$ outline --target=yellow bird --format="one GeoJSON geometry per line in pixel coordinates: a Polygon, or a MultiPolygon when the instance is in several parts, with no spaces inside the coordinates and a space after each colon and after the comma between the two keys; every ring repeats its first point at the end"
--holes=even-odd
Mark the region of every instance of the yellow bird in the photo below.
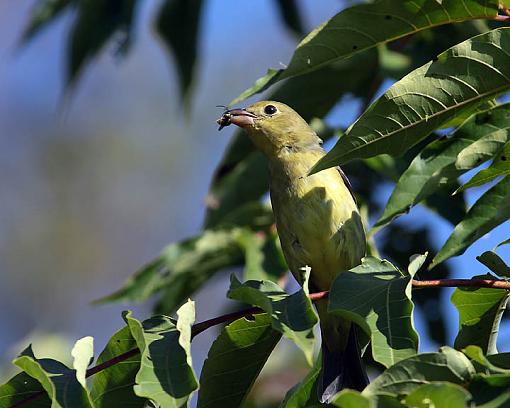
{"type": "MultiPolygon", "coordinates": [[[[322,141],[299,114],[283,103],[272,101],[260,101],[244,109],[228,109],[218,121],[220,128],[234,124],[244,129],[255,145],[268,159],[270,174],[270,195],[278,233],[289,269],[299,281],[301,267],[307,266],[311,268],[310,291],[322,291],[329,290],[333,280],[338,274],[359,264],[366,251],[366,239],[362,223],[349,181],[340,168],[331,168],[309,176],[309,171],[325,153],[321,145],[322,141]]],[[[321,300],[315,304],[321,321],[323,367],[318,387],[318,395],[321,402],[330,402],[332,397],[343,388],[362,389],[369,383],[361,359],[355,326],[339,317],[327,313],[327,300],[321,300]]]]}

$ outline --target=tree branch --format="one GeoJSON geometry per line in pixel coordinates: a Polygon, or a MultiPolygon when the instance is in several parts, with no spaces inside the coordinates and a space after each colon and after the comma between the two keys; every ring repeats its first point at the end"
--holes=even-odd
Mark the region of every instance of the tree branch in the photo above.
{"type": "MultiPolygon", "coordinates": [[[[465,279],[413,280],[411,285],[415,288],[440,287],[463,287],[505,289],[510,291],[510,282],[497,280],[465,279]]],[[[263,313],[263,309],[256,307],[252,307],[235,312],[223,315],[197,323],[192,326],[191,334],[192,338],[211,327],[224,323],[229,323],[241,318],[263,313]]],[[[130,350],[87,370],[86,375],[87,378],[138,354],[140,352],[138,348],[130,350]]],[[[28,397],[10,406],[10,408],[18,408],[45,395],[44,391],[34,393],[28,397]]],[[[318,300],[328,298],[329,291],[310,293],[309,298],[314,302],[318,300]]]]}
{"type": "Polygon", "coordinates": [[[459,287],[488,288],[503,289],[510,290],[510,281],[492,280],[470,279],[439,279],[437,280],[413,280],[412,283],[413,287],[417,288],[430,287],[459,287]]]}

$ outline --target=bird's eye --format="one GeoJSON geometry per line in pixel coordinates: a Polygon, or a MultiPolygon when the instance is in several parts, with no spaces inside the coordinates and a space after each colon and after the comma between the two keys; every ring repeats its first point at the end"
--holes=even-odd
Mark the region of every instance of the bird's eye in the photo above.
{"type": "Polygon", "coordinates": [[[268,114],[269,115],[275,114],[277,112],[277,108],[273,105],[268,105],[264,107],[264,113],[268,114]]]}

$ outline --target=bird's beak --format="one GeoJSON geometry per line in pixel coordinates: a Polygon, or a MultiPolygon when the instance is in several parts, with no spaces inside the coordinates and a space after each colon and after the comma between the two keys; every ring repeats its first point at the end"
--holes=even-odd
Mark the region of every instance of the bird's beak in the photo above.
{"type": "Polygon", "coordinates": [[[244,109],[232,109],[227,111],[216,121],[220,126],[219,130],[226,126],[233,124],[243,128],[245,127],[254,126],[254,121],[257,117],[256,115],[244,109]]]}

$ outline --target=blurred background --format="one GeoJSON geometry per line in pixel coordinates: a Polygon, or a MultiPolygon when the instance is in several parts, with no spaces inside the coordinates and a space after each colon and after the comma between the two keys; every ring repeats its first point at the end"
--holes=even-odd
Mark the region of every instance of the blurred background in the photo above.
{"type": "MultiPolygon", "coordinates": [[[[138,3],[130,52],[120,59],[115,42],[111,42],[88,64],[70,89],[65,87],[67,36],[75,15],[65,12],[24,46],[19,43],[34,6],[35,0],[0,1],[0,277],[0,347],[4,351],[0,360],[0,380],[12,373],[9,361],[31,341],[37,356],[51,356],[58,349],[60,359],[68,359],[71,346],[77,339],[90,334],[95,340],[96,355],[115,331],[123,326],[121,311],[130,308],[140,320],[150,315],[151,305],[91,305],[91,301],[117,290],[134,271],[158,254],[166,244],[199,233],[203,221],[207,192],[211,177],[234,130],[230,127],[218,134],[215,120],[222,111],[214,106],[227,103],[272,67],[277,68],[288,62],[299,39],[283,24],[274,0],[210,0],[205,2],[200,23],[197,64],[188,103],[181,99],[173,60],[151,26],[162,1],[148,0],[138,3]]],[[[430,333],[422,339],[421,350],[435,349],[443,337],[450,343],[457,327],[457,314],[447,301],[452,291],[445,289],[439,293],[440,302],[424,303],[417,316],[418,329],[430,333]],[[436,329],[424,323],[424,313],[444,317],[436,329]]],[[[508,237],[508,222],[474,245],[462,257],[450,261],[451,277],[470,277],[486,270],[473,259],[508,237]]],[[[223,273],[215,277],[195,296],[198,321],[223,313],[229,273],[223,273]]],[[[395,225],[407,231],[427,228],[435,234],[426,238],[437,248],[445,241],[453,226],[419,206],[395,225]]],[[[301,0],[299,4],[306,33],[344,7],[346,2],[301,0]]],[[[357,117],[362,102],[347,94],[325,120],[330,125],[347,126],[357,117]]],[[[198,337],[193,345],[194,365],[198,373],[215,333],[214,329],[198,337]]],[[[269,380],[265,386],[279,397],[298,380],[304,369],[279,385],[269,380]]],[[[377,199],[383,206],[392,190],[389,183],[377,187],[377,199]]],[[[476,189],[465,196],[469,205],[482,193],[476,189]]],[[[502,349],[508,349],[510,339],[500,336],[502,349]]],[[[377,95],[392,84],[391,79],[384,82],[377,95]]],[[[392,238],[381,234],[383,248],[392,238]]],[[[280,360],[293,350],[278,353],[280,360]]]]}

